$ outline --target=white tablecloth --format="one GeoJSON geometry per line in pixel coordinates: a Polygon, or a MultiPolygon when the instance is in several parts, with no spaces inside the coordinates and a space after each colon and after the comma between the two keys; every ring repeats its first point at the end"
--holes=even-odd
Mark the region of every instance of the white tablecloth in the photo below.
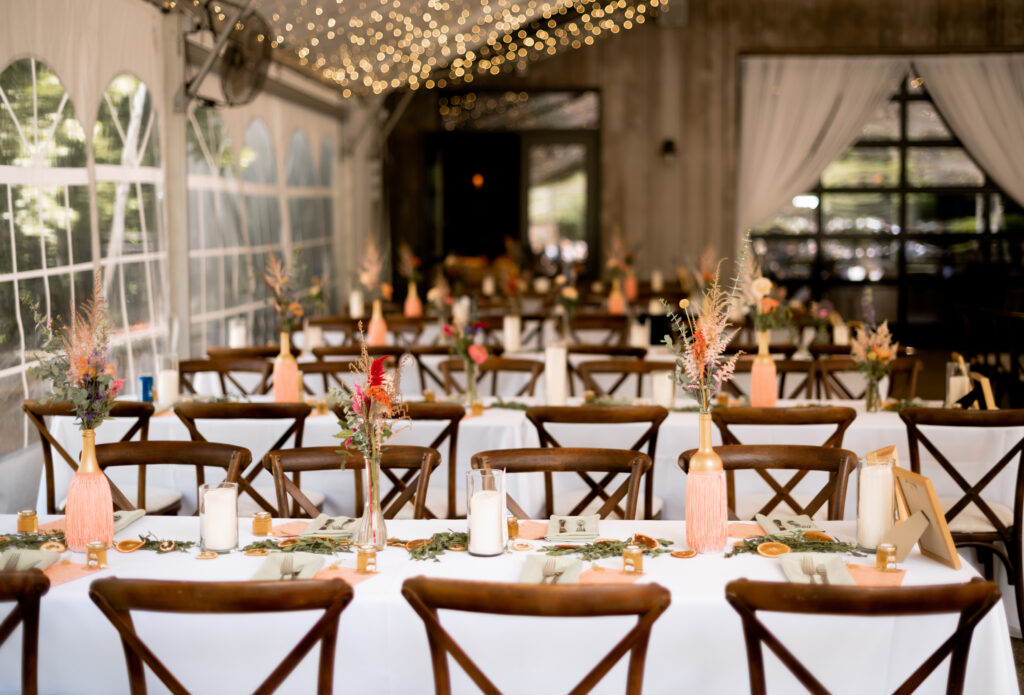
{"type": "MultiPolygon", "coordinates": [[[[741,622],[724,598],[724,583],[738,577],[783,582],[778,561],[754,556],[707,555],[690,560],[645,557],[646,581],[660,583],[672,591],[672,605],[654,626],[647,657],[644,690],[648,695],[663,693],[743,693],[749,690],[741,622]]],[[[423,624],[399,593],[403,580],[414,575],[515,582],[523,569],[524,552],[484,559],[450,552],[439,563],[411,561],[404,550],[389,548],[380,557],[381,574],[356,586],[354,599],[341,617],[335,673],[337,693],[432,693],[434,685],[423,624]]],[[[510,618],[443,612],[441,621],[504,693],[565,693],[632,626],[633,618],[569,619],[510,618]]],[[[312,613],[236,616],[214,615],[182,616],[137,613],[133,616],[141,637],[192,693],[251,692],[316,619],[312,613]]],[[[833,693],[891,692],[954,629],[956,618],[935,616],[903,619],[771,616],[766,623],[833,693]]],[[[40,693],[127,693],[127,672],[118,635],[87,596],[90,577],[52,588],[42,601],[40,637],[40,693]]],[[[201,562],[185,552],[160,555],[145,551],[127,555],[109,551],[110,568],[93,576],[204,581],[244,580],[252,576],[264,559],[235,554],[201,562]]],[[[1016,675],[1003,612],[996,608],[978,625],[971,648],[965,693],[1017,693],[1016,675]]],[[[975,573],[968,567],[954,571],[914,553],[906,561],[905,586],[968,581],[975,573]]],[[[119,540],[151,531],[162,539],[199,540],[197,519],[147,517],[117,534],[119,540]]],[[[603,522],[600,535],[622,538],[637,530],[682,544],[685,534],[681,522],[603,522]]],[[[0,649],[0,693],[19,692],[20,629],[0,649]]],[[[412,539],[447,529],[463,530],[464,521],[389,521],[389,534],[412,539]]],[[[278,692],[306,694],[315,690],[316,648],[278,692]]],[[[777,660],[767,654],[769,693],[800,691],[777,660]]],[[[601,693],[622,693],[626,668],[620,663],[595,691],[601,693]]],[[[452,661],[453,690],[458,693],[478,692],[452,661]]],[[[918,692],[944,693],[945,665],[918,692]]],[[[841,522],[827,527],[847,539],[854,534],[853,523],[841,522]]],[[[0,531],[15,529],[15,516],[0,516],[0,531]]],[[[148,672],[150,693],[167,692],[148,672]]],[[[354,567],[354,555],[338,554],[340,564],[354,567]]],[[[251,541],[247,523],[242,523],[241,544],[251,541]]],[[[849,560],[870,564],[872,557],[849,560]]]]}

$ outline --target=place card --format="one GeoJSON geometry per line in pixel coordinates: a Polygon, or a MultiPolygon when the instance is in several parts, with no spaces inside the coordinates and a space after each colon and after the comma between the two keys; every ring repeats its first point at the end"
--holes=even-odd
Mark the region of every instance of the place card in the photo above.
{"type": "Polygon", "coordinates": [[[359,520],[345,516],[331,517],[325,514],[321,514],[309,524],[297,535],[304,536],[310,536],[314,535],[329,536],[333,538],[350,538],[355,531],[359,520]]]}
{"type": "Polygon", "coordinates": [[[756,514],[755,519],[767,535],[794,534],[801,534],[808,531],[823,531],[811,519],[808,515],[783,516],[756,514]]]}

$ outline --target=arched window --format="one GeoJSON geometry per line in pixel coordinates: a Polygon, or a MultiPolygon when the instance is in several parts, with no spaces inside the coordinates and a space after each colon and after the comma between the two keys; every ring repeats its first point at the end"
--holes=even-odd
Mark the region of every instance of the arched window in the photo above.
{"type": "Polygon", "coordinates": [[[99,106],[93,137],[100,254],[104,270],[104,289],[115,330],[124,333],[126,343],[119,341],[115,353],[131,385],[138,374],[154,374],[159,337],[164,332],[163,279],[166,257],[162,226],[162,173],[160,157],[158,120],[147,85],[132,75],[122,74],[110,81],[99,106]]]}
{"type": "MultiPolygon", "coordinates": [[[[86,138],[73,106],[57,75],[41,61],[29,57],[9,64],[0,73],[0,419],[6,423],[24,422],[23,418],[15,417],[22,399],[41,390],[27,372],[33,350],[41,346],[31,307],[20,299],[27,296],[46,317],[67,319],[72,305],[89,295],[92,286],[93,238],[91,232],[86,138]]],[[[5,427],[0,435],[0,456],[24,446],[29,438],[24,424],[5,427]]]]}
{"type": "Polygon", "coordinates": [[[255,302],[250,311],[253,341],[256,345],[277,340],[278,322],[276,312],[267,301],[269,293],[262,279],[269,252],[273,252],[280,259],[283,255],[281,204],[276,158],[269,130],[261,120],[252,121],[247,129],[242,158],[246,220],[251,250],[251,261],[254,277],[249,301],[255,302]]]}
{"type": "Polygon", "coordinates": [[[301,131],[296,131],[291,139],[286,167],[287,191],[291,232],[291,245],[297,261],[298,275],[298,286],[305,289],[310,286],[312,276],[328,274],[331,258],[331,240],[324,202],[330,195],[330,187],[323,180],[323,165],[318,169],[314,162],[313,153],[306,135],[301,131]]]}

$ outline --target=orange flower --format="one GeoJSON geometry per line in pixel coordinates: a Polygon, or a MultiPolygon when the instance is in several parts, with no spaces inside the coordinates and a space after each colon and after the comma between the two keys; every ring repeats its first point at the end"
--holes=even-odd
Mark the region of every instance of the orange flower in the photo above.
{"type": "Polygon", "coordinates": [[[303,316],[303,308],[299,302],[292,302],[288,307],[288,311],[297,317],[303,316]]]}
{"type": "Polygon", "coordinates": [[[760,312],[763,314],[773,313],[779,306],[779,301],[770,297],[762,297],[760,305],[760,312]]]}
{"type": "Polygon", "coordinates": [[[390,301],[392,297],[393,293],[393,288],[391,284],[386,282],[381,284],[381,292],[382,298],[386,301],[390,301]]]}
{"type": "Polygon", "coordinates": [[[387,393],[384,387],[378,385],[369,387],[367,391],[367,396],[383,405],[386,409],[389,416],[392,414],[392,407],[387,393]]]}

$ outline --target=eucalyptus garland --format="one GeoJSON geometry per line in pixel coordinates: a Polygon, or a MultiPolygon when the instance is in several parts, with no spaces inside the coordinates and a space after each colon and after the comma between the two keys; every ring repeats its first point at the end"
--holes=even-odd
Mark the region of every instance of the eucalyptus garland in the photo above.
{"type": "Polygon", "coordinates": [[[38,549],[42,544],[54,541],[66,544],[64,531],[25,533],[5,534],[0,537],[0,552],[9,548],[26,549],[38,549]]]}
{"type": "Polygon", "coordinates": [[[488,407],[493,408],[515,410],[525,411],[532,407],[530,404],[517,401],[507,401],[498,396],[496,401],[488,407]]]}
{"type": "Polygon", "coordinates": [[[279,541],[271,540],[254,541],[240,550],[244,551],[263,549],[270,551],[289,552],[305,552],[328,555],[341,552],[352,553],[352,542],[347,539],[338,539],[319,536],[310,537],[298,537],[297,542],[281,547],[279,541]]]}
{"type": "MultiPolygon", "coordinates": [[[[636,543],[630,538],[629,540],[603,540],[592,543],[570,547],[544,546],[541,550],[550,556],[557,556],[577,554],[581,555],[584,560],[590,561],[621,556],[627,545],[636,543]]],[[[670,546],[673,542],[665,539],[657,539],[660,547],[654,548],[644,548],[643,553],[649,556],[655,556],[671,552],[670,546]]]]}
{"type": "Polygon", "coordinates": [[[173,551],[187,552],[187,550],[198,544],[194,541],[186,541],[156,538],[151,532],[144,535],[140,534],[139,539],[144,542],[140,549],[154,551],[163,554],[173,551]]]}
{"type": "Polygon", "coordinates": [[[388,539],[388,545],[405,546],[411,559],[421,561],[432,560],[439,563],[438,556],[451,549],[464,550],[468,547],[468,534],[464,532],[449,532],[436,533],[422,543],[413,543],[412,547],[407,547],[413,542],[396,539],[388,539]]]}
{"type": "Polygon", "coordinates": [[[725,556],[727,558],[742,554],[757,554],[758,545],[768,542],[777,542],[785,544],[794,552],[841,553],[846,553],[863,558],[866,554],[858,549],[856,544],[840,541],[829,541],[806,539],[799,536],[785,535],[767,535],[750,538],[736,543],[733,547],[725,556]]]}

